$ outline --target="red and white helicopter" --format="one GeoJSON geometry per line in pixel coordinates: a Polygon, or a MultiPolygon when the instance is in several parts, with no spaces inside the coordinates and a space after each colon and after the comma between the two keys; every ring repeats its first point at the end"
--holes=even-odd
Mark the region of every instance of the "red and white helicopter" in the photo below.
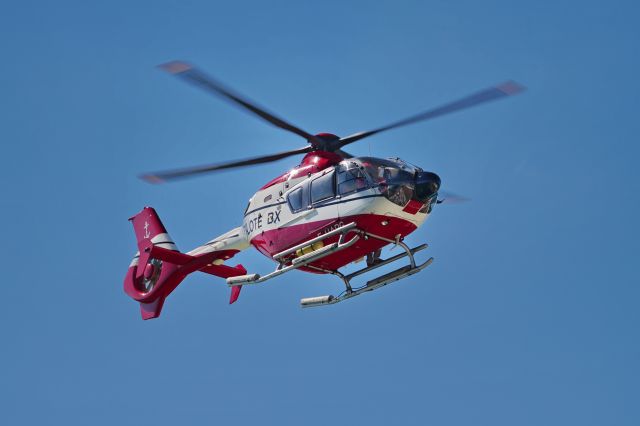
{"type": "Polygon", "coordinates": [[[324,296],[301,299],[302,308],[333,304],[376,289],[421,271],[432,263],[433,258],[417,264],[414,254],[426,248],[426,243],[410,249],[402,240],[424,222],[437,204],[441,181],[438,175],[397,158],[354,157],[343,150],[346,145],[391,129],[436,117],[521,92],[524,88],[513,81],[486,89],[453,102],[379,128],[342,137],[327,133],[311,134],[268,112],[187,63],[175,61],[159,66],[164,70],[207,91],[233,102],[274,125],[303,137],[309,145],[300,148],[275,154],[225,163],[142,175],[143,179],[155,183],[226,169],[270,162],[291,156],[304,154],[300,165],[268,182],[252,196],[244,213],[242,225],[186,253],[180,252],[152,207],[147,207],[131,218],[137,240],[138,251],[130,265],[124,283],[124,292],[140,303],[143,320],[159,316],[166,297],[191,273],[198,271],[224,278],[231,289],[230,304],[237,300],[243,285],[256,285],[293,270],[338,276],[345,285],[345,290],[337,296],[324,296]],[[276,263],[275,270],[265,275],[249,274],[242,265],[229,266],[224,263],[241,251],[252,246],[276,263]],[[408,264],[369,281],[361,287],[352,287],[351,280],[355,277],[405,258],[408,264]],[[366,267],[348,274],[340,273],[340,268],[366,258],[366,267]],[[382,248],[389,245],[400,246],[404,251],[386,259],[380,257],[382,248]]]}

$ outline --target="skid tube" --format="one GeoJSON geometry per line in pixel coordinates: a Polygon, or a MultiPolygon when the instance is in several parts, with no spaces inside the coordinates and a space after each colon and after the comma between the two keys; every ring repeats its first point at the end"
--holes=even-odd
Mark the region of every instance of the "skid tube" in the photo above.
{"type": "Polygon", "coordinates": [[[417,265],[415,259],[414,254],[427,248],[428,244],[423,244],[411,249],[406,244],[402,242],[399,235],[393,240],[365,232],[361,232],[364,238],[373,238],[397,245],[403,248],[404,252],[370,266],[366,267],[347,275],[345,275],[337,271],[326,270],[308,265],[307,267],[338,276],[345,284],[346,290],[337,296],[329,295],[325,296],[313,297],[301,299],[300,303],[303,308],[322,306],[334,304],[382,287],[422,271],[432,263],[435,258],[431,257],[421,264],[417,265]],[[393,271],[368,281],[364,286],[354,289],[351,285],[351,279],[383,266],[393,263],[405,257],[409,257],[409,264],[393,271]]]}

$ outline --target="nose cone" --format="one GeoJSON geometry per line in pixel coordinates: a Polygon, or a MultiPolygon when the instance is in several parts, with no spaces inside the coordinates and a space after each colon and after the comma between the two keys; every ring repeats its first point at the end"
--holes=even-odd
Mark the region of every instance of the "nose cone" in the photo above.
{"type": "Polygon", "coordinates": [[[416,191],[415,195],[417,199],[423,202],[426,202],[434,196],[436,195],[441,185],[441,181],[440,177],[436,174],[431,172],[421,172],[416,175],[415,181],[415,185],[416,191]]]}

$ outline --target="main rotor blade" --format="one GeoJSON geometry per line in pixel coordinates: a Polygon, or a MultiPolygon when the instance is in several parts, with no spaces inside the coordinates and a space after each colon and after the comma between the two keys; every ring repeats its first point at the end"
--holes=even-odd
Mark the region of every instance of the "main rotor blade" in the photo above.
{"type": "Polygon", "coordinates": [[[354,156],[351,154],[341,149],[337,149],[336,151],[333,151],[337,154],[341,156],[345,159],[353,158],[354,156]]]}
{"type": "Polygon", "coordinates": [[[381,132],[418,122],[430,119],[474,106],[483,103],[509,96],[522,92],[525,88],[514,81],[509,81],[497,86],[486,89],[458,100],[390,124],[376,129],[357,133],[340,139],[338,147],[342,147],[346,145],[381,132]]]}
{"type": "Polygon", "coordinates": [[[215,171],[252,165],[271,162],[284,158],[295,155],[307,153],[314,149],[310,145],[302,148],[287,151],[265,156],[255,157],[229,162],[206,165],[167,171],[157,172],[141,175],[140,178],[150,183],[156,184],[180,178],[184,178],[215,171]]]}
{"type": "Polygon", "coordinates": [[[319,138],[303,130],[268,112],[243,96],[233,91],[211,77],[205,74],[189,64],[181,61],[174,61],[159,65],[161,69],[205,90],[231,101],[236,104],[239,105],[279,128],[289,131],[303,137],[310,143],[315,146],[321,146],[323,143],[319,138]]]}

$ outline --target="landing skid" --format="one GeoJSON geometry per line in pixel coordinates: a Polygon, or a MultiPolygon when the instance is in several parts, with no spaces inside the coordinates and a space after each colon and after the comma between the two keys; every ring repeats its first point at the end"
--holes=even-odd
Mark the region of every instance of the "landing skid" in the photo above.
{"type": "Polygon", "coordinates": [[[369,233],[356,228],[356,223],[352,222],[315,238],[276,254],[273,259],[279,263],[274,271],[264,276],[257,274],[244,275],[227,278],[227,283],[230,287],[243,285],[258,284],[285,273],[304,266],[313,269],[338,276],[344,282],[346,290],[337,296],[331,295],[300,299],[302,308],[334,304],[373,290],[420,272],[432,263],[434,259],[430,258],[420,265],[416,264],[414,254],[427,248],[427,243],[411,249],[402,241],[399,235],[393,240],[369,233]],[[350,247],[361,238],[367,239],[372,238],[399,246],[405,251],[386,260],[380,260],[375,264],[346,275],[336,270],[325,270],[309,264],[315,262],[329,255],[350,247]],[[356,288],[351,287],[351,280],[356,277],[378,268],[395,262],[406,257],[409,257],[409,264],[367,282],[364,286],[356,288]],[[328,238],[339,234],[338,241],[313,250],[314,245],[328,238]],[[289,256],[299,251],[303,252],[311,249],[311,251],[295,258],[289,260],[289,256]],[[349,240],[345,239],[351,232],[356,234],[349,240]]]}
{"type": "Polygon", "coordinates": [[[420,265],[416,265],[414,254],[427,248],[428,244],[423,244],[412,249],[398,239],[397,241],[390,240],[364,232],[365,237],[375,238],[396,244],[406,251],[370,266],[366,267],[347,275],[342,274],[338,271],[332,271],[324,270],[310,266],[310,268],[333,274],[341,278],[345,285],[346,290],[337,296],[331,295],[307,298],[301,299],[300,303],[302,308],[321,306],[334,304],[382,287],[417,273],[429,266],[433,262],[434,258],[430,258],[420,265]],[[351,287],[351,280],[356,277],[378,268],[395,262],[405,257],[409,257],[409,265],[407,265],[371,280],[361,287],[355,288],[351,287]]]}

